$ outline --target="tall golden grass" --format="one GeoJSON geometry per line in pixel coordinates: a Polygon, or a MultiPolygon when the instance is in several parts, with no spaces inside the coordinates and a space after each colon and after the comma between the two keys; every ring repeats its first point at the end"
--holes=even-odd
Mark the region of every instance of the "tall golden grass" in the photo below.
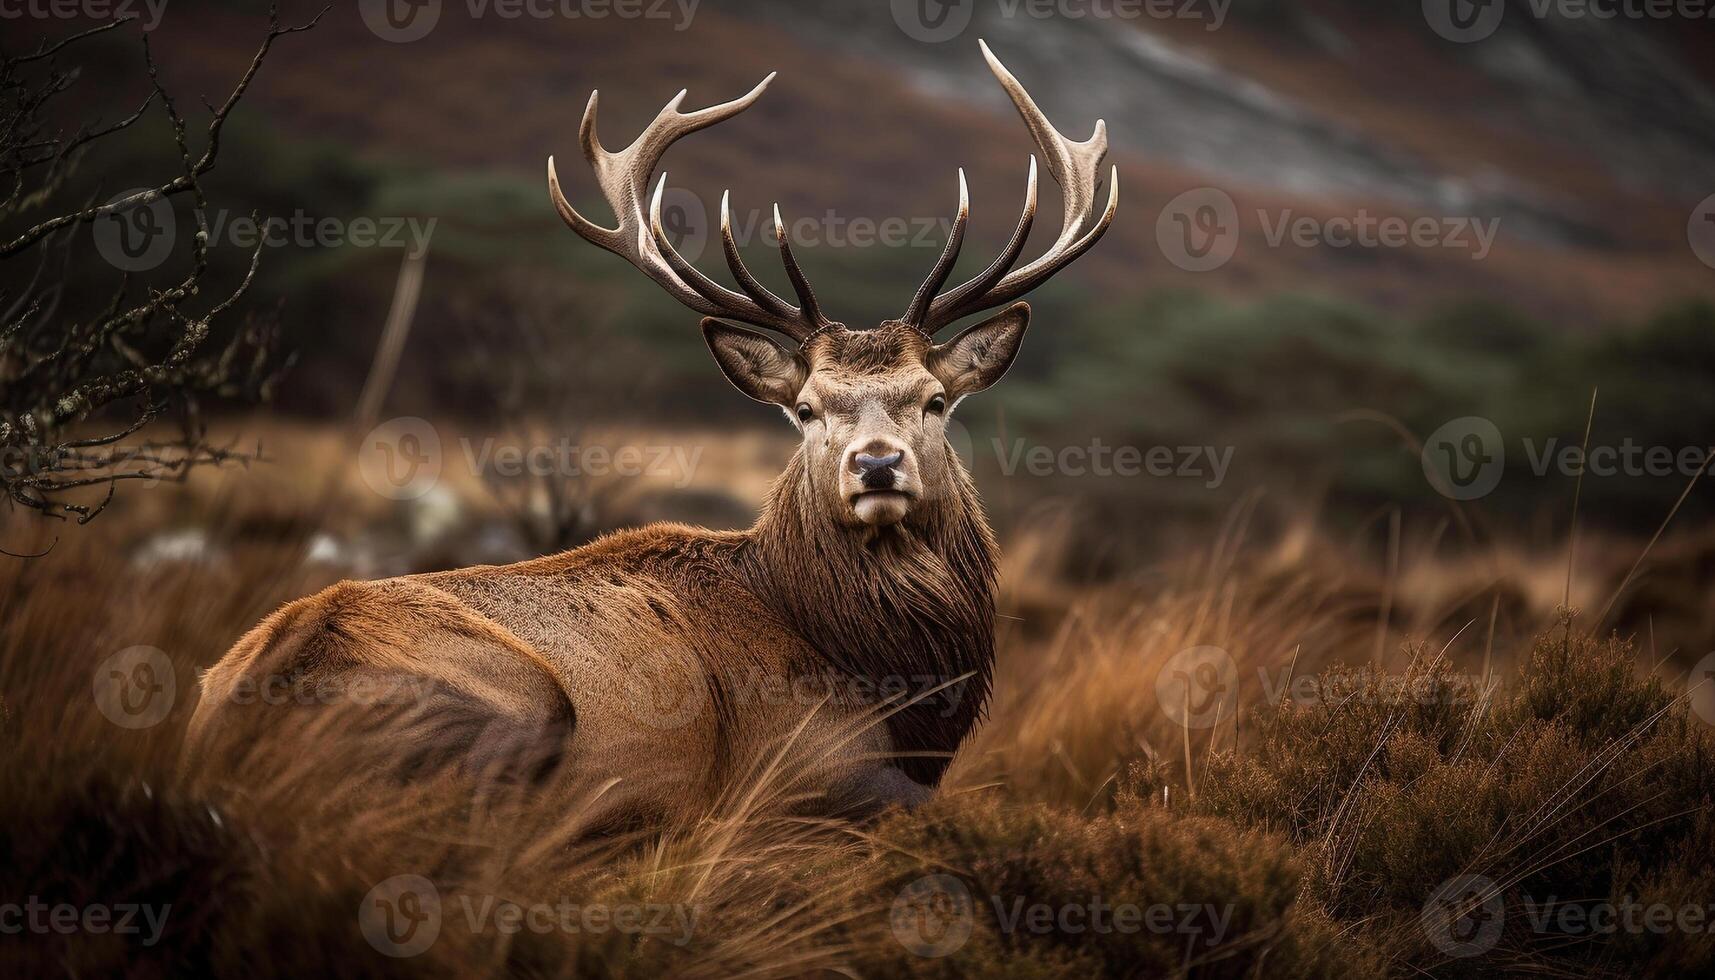
{"type": "MultiPolygon", "coordinates": [[[[195,676],[272,607],[352,573],[444,558],[374,499],[323,479],[228,471],[61,533],[46,558],[0,564],[0,770],[5,776],[0,901],[171,906],[159,941],[83,931],[0,935],[0,958],[16,968],[82,975],[701,975],[1334,976],[1517,974],[1635,976],[1707,969],[1715,957],[1708,931],[1585,933],[1538,925],[1539,909],[1634,901],[1677,909],[1715,904],[1715,721],[1687,671],[1705,641],[1707,582],[1645,574],[1683,638],[1615,635],[1558,605],[1596,606],[1635,559],[1639,545],[1587,537],[1570,587],[1562,551],[1452,550],[1435,535],[1401,538],[1397,564],[1342,545],[1307,524],[1263,541],[1248,533],[1249,504],[1210,534],[1208,548],[1093,585],[1063,580],[1076,515],[1046,506],[1006,543],[996,692],[988,720],[958,754],[936,802],[860,826],[794,817],[796,746],[784,743],[708,815],[670,828],[594,833],[586,818],[607,788],[562,771],[546,785],[525,787],[446,774],[405,785],[371,778],[362,750],[331,752],[324,730],[353,720],[342,707],[255,751],[238,781],[181,768],[177,745],[196,700],[195,676]],[[175,701],[160,724],[133,730],[114,724],[91,695],[107,658],[133,647],[157,648],[171,662],[175,701]],[[406,874],[426,879],[440,898],[439,935],[423,952],[397,958],[373,941],[371,914],[406,874]],[[1131,930],[1091,928],[1088,909],[1104,905],[1172,909],[1171,921],[1131,930]],[[548,920],[507,928],[495,909],[602,909],[609,919],[548,920]],[[1484,949],[1437,942],[1445,908],[1484,949]],[[1206,663],[1220,664],[1218,691],[1192,689],[1206,663]],[[649,924],[619,929],[613,913],[633,909],[649,924]],[[362,535],[396,524],[398,539],[378,544],[362,535]],[[1190,699],[1218,703],[1193,719],[1190,699]]],[[[1708,547],[1693,534],[1659,545],[1671,571],[1708,547]]],[[[9,548],[46,546],[54,534],[12,523],[9,548]]],[[[1625,598],[1647,619],[1653,608],[1635,587],[1625,598]]],[[[465,486],[466,515],[490,505],[465,486]]]]}

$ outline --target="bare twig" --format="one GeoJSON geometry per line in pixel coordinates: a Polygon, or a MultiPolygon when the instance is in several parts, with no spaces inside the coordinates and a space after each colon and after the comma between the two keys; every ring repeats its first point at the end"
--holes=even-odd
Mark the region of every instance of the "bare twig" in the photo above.
{"type": "Polygon", "coordinates": [[[140,40],[150,91],[135,111],[111,124],[92,121],[62,127],[49,122],[55,97],[75,87],[80,72],[55,66],[55,59],[88,39],[126,26],[124,18],[41,45],[27,55],[0,58],[0,220],[60,198],[78,162],[109,136],[135,126],[158,107],[169,125],[180,173],[150,188],[99,204],[100,193],[82,193],[82,204],[30,225],[0,243],[0,260],[31,263],[11,279],[19,290],[0,299],[0,498],[41,515],[85,523],[106,509],[121,482],[182,481],[194,468],[250,461],[252,454],[206,444],[197,405],[201,396],[265,398],[288,360],[274,356],[275,325],[253,316],[226,330],[221,324],[254,283],[262,254],[259,244],[239,282],[203,309],[209,269],[207,209],[201,178],[216,166],[224,128],[278,38],[313,28],[331,4],[306,23],[286,26],[271,6],[266,33],[241,76],[220,105],[212,106],[201,149],[193,148],[189,124],[163,82],[146,35],[140,40]],[[177,194],[189,197],[195,228],[188,272],[166,284],[135,283],[124,273],[100,312],[73,309],[88,286],[72,280],[76,228],[177,194]],[[179,421],[179,437],[132,442],[146,427],[169,416],[179,421]],[[91,488],[106,488],[100,500],[77,499],[91,488]]]}

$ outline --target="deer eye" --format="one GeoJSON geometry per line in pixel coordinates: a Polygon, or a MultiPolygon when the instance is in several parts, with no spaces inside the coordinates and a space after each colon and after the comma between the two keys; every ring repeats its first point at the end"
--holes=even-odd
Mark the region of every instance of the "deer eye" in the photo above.
{"type": "Polygon", "coordinates": [[[931,398],[926,407],[926,410],[929,414],[940,415],[944,413],[946,406],[945,396],[941,394],[937,394],[931,398]]]}
{"type": "Polygon", "coordinates": [[[796,408],[796,415],[799,421],[806,424],[813,420],[815,416],[813,409],[806,403],[800,403],[796,408]]]}

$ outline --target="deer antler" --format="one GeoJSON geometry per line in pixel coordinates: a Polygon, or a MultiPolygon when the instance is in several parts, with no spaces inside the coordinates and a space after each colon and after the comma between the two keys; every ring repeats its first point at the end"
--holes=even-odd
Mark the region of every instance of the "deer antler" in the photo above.
{"type": "Polygon", "coordinates": [[[568,226],[587,241],[626,259],[684,305],[703,315],[734,319],[776,331],[799,341],[832,322],[823,316],[806,279],[793,257],[777,204],[774,209],[775,239],[800,305],[795,307],[761,285],[743,264],[732,231],[728,195],[723,194],[721,232],[725,257],[743,294],[724,288],[697,270],[676,251],[664,233],[660,211],[666,176],[663,172],[645,211],[643,200],[656,167],[668,148],[683,136],[725,120],[750,107],[776,75],[772,73],[747,94],[736,100],[688,113],[677,111],[687,92],[682,89],[630,145],[616,153],[603,147],[596,131],[598,93],[592,92],[579,129],[579,140],[604,197],[616,216],[618,228],[605,228],[578,214],[562,193],[552,156],[548,161],[548,182],[551,200],[568,226]]]}
{"type": "Polygon", "coordinates": [[[1005,304],[1041,284],[1090,248],[1109,228],[1118,208],[1118,166],[1111,171],[1107,204],[1097,220],[1093,210],[1099,183],[1099,169],[1108,149],[1105,122],[1098,119],[1091,137],[1082,143],[1069,140],[1054,127],[1021,84],[994,55],[985,42],[978,42],[992,71],[1014,103],[1044,155],[1050,175],[1062,188],[1064,200],[1063,228],[1056,242],[1040,257],[1021,268],[1009,272],[1020,255],[1035,216],[1037,184],[1036,158],[1031,156],[1023,211],[1016,230],[998,258],[987,268],[967,282],[939,295],[959,255],[969,214],[968,192],[962,168],[959,174],[960,204],[945,250],[901,319],[930,335],[965,316],[1005,304]]]}

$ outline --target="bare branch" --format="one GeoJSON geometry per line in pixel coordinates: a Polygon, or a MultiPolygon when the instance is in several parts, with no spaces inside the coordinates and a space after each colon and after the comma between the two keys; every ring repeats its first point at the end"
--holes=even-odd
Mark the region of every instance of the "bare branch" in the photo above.
{"type": "MultiPolygon", "coordinates": [[[[121,199],[60,216],[37,224],[0,247],[0,258],[7,257],[33,245],[47,234],[72,224],[88,224],[102,217],[134,207],[144,206],[162,198],[192,190],[198,177],[212,169],[219,151],[220,137],[227,118],[246,92],[277,38],[312,29],[332,6],[331,1],[307,23],[288,27],[279,26],[277,7],[270,7],[270,27],[244,73],[224,102],[214,113],[207,130],[208,143],[202,155],[187,172],[155,188],[139,192],[121,199]]],[[[154,69],[151,63],[151,78],[154,79],[154,69]]]]}
{"type": "Polygon", "coordinates": [[[0,60],[0,216],[57,197],[80,161],[105,137],[136,125],[158,104],[171,132],[180,173],[152,188],[101,204],[99,188],[83,205],[36,223],[0,247],[0,258],[34,266],[18,269],[16,292],[0,299],[0,498],[41,516],[87,524],[110,505],[122,483],[183,481],[196,468],[247,463],[261,455],[207,443],[199,412],[201,397],[266,397],[291,360],[274,355],[278,324],[265,318],[244,317],[234,329],[221,327],[255,282],[263,248],[258,244],[240,281],[207,304],[201,302],[209,269],[208,205],[200,179],[215,166],[224,125],[244,96],[277,38],[313,28],[332,4],[303,25],[283,26],[271,7],[266,34],[239,80],[218,107],[211,107],[204,147],[193,149],[188,121],[163,83],[146,34],[140,41],[151,91],[134,112],[112,124],[92,122],[58,128],[45,122],[54,97],[74,86],[80,72],[54,67],[49,60],[82,40],[124,26],[121,20],[41,46],[32,54],[0,60]],[[134,297],[131,277],[121,274],[109,300],[91,310],[87,284],[73,280],[76,229],[109,215],[175,195],[189,196],[195,226],[189,271],[167,284],[143,284],[143,298],[134,297]],[[179,421],[178,437],[137,440],[146,428],[171,417],[179,421]]]}

